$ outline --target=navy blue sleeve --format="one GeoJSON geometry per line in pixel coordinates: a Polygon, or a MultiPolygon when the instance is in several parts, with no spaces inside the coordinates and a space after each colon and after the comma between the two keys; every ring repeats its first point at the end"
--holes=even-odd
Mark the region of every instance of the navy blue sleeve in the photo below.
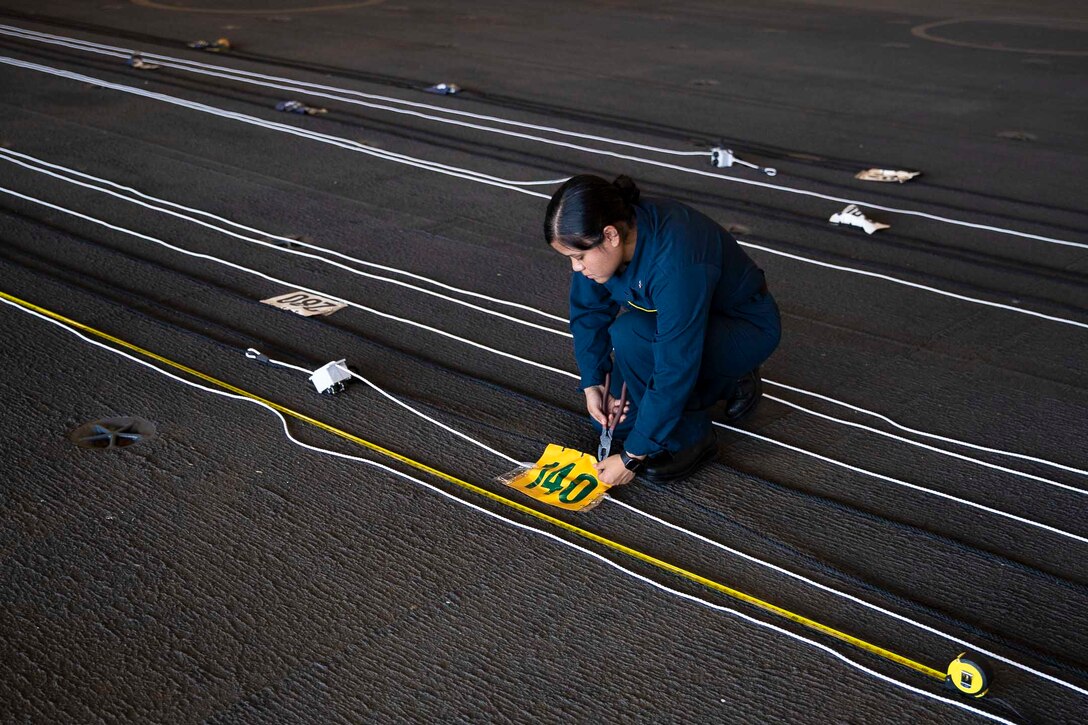
{"type": "Polygon", "coordinates": [[[652,345],[654,364],[653,376],[639,406],[634,428],[625,443],[626,450],[633,455],[652,455],[664,449],[664,443],[675,429],[696,383],[701,364],[710,305],[720,270],[717,266],[705,264],[689,264],[664,272],[652,293],[657,312],[657,329],[652,345]]]}
{"type": "Polygon", "coordinates": [[[604,383],[605,376],[611,369],[611,341],[609,333],[609,326],[618,314],[619,306],[611,297],[605,286],[589,280],[579,273],[572,273],[570,289],[570,326],[573,336],[575,357],[581,375],[580,384],[581,389],[604,383]]]}

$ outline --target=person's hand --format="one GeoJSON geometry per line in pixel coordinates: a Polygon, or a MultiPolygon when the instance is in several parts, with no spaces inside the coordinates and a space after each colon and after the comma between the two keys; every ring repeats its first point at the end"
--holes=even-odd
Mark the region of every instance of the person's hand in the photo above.
{"type": "Polygon", "coordinates": [[[629,470],[625,467],[619,454],[615,454],[609,456],[596,464],[597,477],[602,483],[612,486],[620,486],[628,483],[635,478],[635,473],[629,470]]]}
{"type": "Polygon", "coordinates": [[[591,386],[584,389],[586,400],[587,411],[593,419],[604,427],[608,425],[607,415],[604,409],[605,386],[601,385],[591,386]]]}
{"type": "Polygon", "coordinates": [[[610,402],[610,410],[605,410],[604,401],[606,393],[604,385],[586,387],[584,391],[586,398],[587,410],[592,418],[605,428],[610,427],[611,419],[615,420],[615,416],[619,414],[619,419],[614,422],[618,424],[624,421],[630,408],[630,403],[627,403],[622,411],[619,410],[619,400],[613,398],[610,402]]]}

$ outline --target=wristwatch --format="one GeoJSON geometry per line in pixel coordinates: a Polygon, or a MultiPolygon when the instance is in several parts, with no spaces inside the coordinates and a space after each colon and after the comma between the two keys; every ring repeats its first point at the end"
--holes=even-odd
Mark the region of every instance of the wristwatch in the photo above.
{"type": "Polygon", "coordinates": [[[622,451],[620,455],[621,461],[626,469],[635,473],[643,466],[645,460],[634,458],[628,455],[626,451],[622,451]]]}

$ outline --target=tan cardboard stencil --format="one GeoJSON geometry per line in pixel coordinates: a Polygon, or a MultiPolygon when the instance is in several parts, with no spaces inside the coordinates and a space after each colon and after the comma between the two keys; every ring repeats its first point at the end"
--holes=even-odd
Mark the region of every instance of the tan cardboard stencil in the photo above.
{"type": "Polygon", "coordinates": [[[334,299],[325,298],[303,291],[295,291],[261,300],[263,303],[304,316],[329,315],[347,306],[346,304],[334,299]]]}
{"type": "Polygon", "coordinates": [[[902,183],[910,180],[920,175],[922,172],[871,168],[858,172],[854,177],[860,180],[878,182],[895,182],[902,183]]]}

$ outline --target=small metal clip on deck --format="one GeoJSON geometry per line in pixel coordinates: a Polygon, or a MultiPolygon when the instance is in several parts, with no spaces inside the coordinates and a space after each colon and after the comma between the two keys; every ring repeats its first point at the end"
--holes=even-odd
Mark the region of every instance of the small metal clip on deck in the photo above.
{"type": "Polygon", "coordinates": [[[351,374],[346,365],[346,360],[330,362],[315,371],[309,378],[320,394],[334,395],[344,390],[344,382],[351,379],[351,374]]]}
{"type": "Polygon", "coordinates": [[[775,176],[777,173],[776,169],[768,167],[761,167],[755,164],[743,160],[736,157],[732,149],[728,149],[723,147],[713,147],[710,152],[710,156],[711,164],[718,168],[724,168],[731,167],[736,164],[759,170],[770,176],[775,176]]]}

